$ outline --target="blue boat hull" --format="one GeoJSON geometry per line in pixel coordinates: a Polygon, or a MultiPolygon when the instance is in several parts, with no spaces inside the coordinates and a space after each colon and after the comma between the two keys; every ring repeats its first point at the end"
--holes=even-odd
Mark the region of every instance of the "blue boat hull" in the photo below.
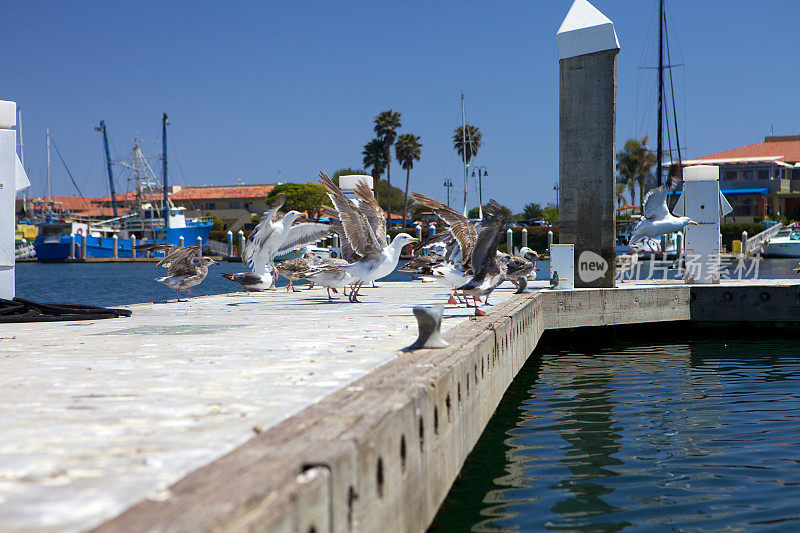
{"type": "MultiPolygon", "coordinates": [[[[113,238],[75,235],[75,255],[76,259],[91,258],[110,258],[114,256],[113,238]]],[[[48,239],[40,235],[34,242],[34,246],[38,261],[49,262],[65,261],[70,255],[71,235],[61,235],[58,240],[48,239]]],[[[138,241],[136,245],[147,243],[162,243],[179,245],[182,236],[187,247],[197,244],[197,238],[201,237],[204,245],[208,243],[212,224],[199,223],[195,225],[182,228],[170,228],[167,232],[167,239],[152,241],[138,241]]],[[[118,239],[118,258],[132,258],[131,239],[118,239]]]]}

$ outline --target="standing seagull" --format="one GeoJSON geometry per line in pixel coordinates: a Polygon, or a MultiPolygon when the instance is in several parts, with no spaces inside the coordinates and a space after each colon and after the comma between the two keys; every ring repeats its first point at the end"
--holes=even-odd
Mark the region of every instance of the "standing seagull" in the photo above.
{"type": "MultiPolygon", "coordinates": [[[[354,287],[349,296],[351,302],[358,303],[358,291],[363,284],[371,282],[390,274],[397,266],[402,248],[406,245],[419,240],[410,235],[403,233],[397,235],[391,244],[387,245],[384,237],[382,241],[377,235],[385,232],[385,222],[377,223],[380,216],[371,201],[360,201],[358,207],[342,193],[324,171],[319,171],[320,182],[326,189],[339,215],[346,237],[353,249],[361,258],[345,267],[329,267],[340,268],[353,278],[354,287]],[[376,225],[378,230],[376,235],[376,225]]],[[[371,197],[371,191],[367,191],[371,197]]]]}
{"type": "MultiPolygon", "coordinates": [[[[484,220],[485,223],[479,233],[470,257],[471,267],[474,275],[468,282],[456,289],[464,291],[474,297],[485,297],[484,304],[489,305],[487,301],[490,293],[506,279],[506,256],[499,261],[497,255],[497,248],[502,234],[502,230],[505,225],[505,220],[500,211],[491,210],[484,220]]],[[[484,316],[485,312],[479,310],[476,304],[475,309],[475,316],[484,316]]]]}
{"type": "Polygon", "coordinates": [[[202,282],[208,274],[208,264],[219,264],[207,256],[197,257],[200,252],[200,246],[183,247],[175,245],[161,244],[147,244],[134,247],[138,250],[141,250],[164,254],[164,258],[159,261],[156,265],[167,267],[167,276],[154,279],[175,290],[177,301],[180,302],[179,291],[186,291],[194,295],[192,287],[202,282]]]}
{"type": "Polygon", "coordinates": [[[264,214],[261,220],[249,237],[245,248],[244,261],[256,272],[262,268],[269,267],[275,280],[280,275],[274,263],[275,256],[283,254],[307,244],[311,244],[321,241],[329,235],[329,226],[321,223],[294,223],[302,214],[297,211],[290,211],[281,217],[277,216],[286,199],[284,195],[279,195],[268,205],[268,209],[264,214]]]}
{"type": "Polygon", "coordinates": [[[635,227],[628,244],[635,244],[648,238],[654,238],[658,236],[680,231],[689,224],[699,224],[688,217],[676,217],[670,213],[667,204],[668,192],[677,185],[670,174],[665,184],[650,190],[644,197],[643,216],[635,227]]]}

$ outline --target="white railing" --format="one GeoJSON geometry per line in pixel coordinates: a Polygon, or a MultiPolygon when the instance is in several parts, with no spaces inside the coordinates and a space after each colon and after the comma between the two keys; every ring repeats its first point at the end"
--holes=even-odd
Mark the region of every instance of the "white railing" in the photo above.
{"type": "Polygon", "coordinates": [[[229,250],[228,245],[229,244],[209,239],[207,242],[207,245],[210,251],[213,255],[217,255],[227,257],[229,250]]]}
{"type": "Polygon", "coordinates": [[[32,244],[28,244],[23,246],[15,248],[15,259],[24,259],[35,258],[36,254],[34,246],[32,244]]]}
{"type": "Polygon", "coordinates": [[[777,234],[784,227],[781,223],[777,223],[769,228],[751,237],[748,237],[743,253],[748,254],[753,254],[759,251],[763,251],[763,246],[766,242],[777,234]]]}

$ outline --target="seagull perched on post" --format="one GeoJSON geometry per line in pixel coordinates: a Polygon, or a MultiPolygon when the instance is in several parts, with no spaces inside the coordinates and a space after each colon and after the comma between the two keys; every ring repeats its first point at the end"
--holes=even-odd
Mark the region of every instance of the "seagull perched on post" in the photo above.
{"type": "Polygon", "coordinates": [[[695,225],[699,224],[688,217],[676,217],[670,213],[667,204],[668,192],[678,185],[669,175],[665,184],[648,191],[644,198],[643,205],[643,216],[635,227],[628,244],[635,244],[648,238],[654,238],[658,236],[680,231],[686,226],[691,224],[695,225]]]}
{"type": "Polygon", "coordinates": [[[354,287],[349,296],[350,302],[359,303],[358,292],[362,285],[379,279],[393,272],[398,263],[403,246],[419,240],[403,232],[398,234],[390,244],[386,244],[386,226],[373,195],[367,186],[356,190],[360,200],[358,207],[337,187],[324,171],[319,170],[319,181],[326,189],[338,213],[346,237],[353,249],[360,257],[357,261],[342,267],[328,267],[332,268],[340,268],[352,277],[354,287]]]}
{"type": "Polygon", "coordinates": [[[199,246],[184,247],[176,245],[160,244],[147,244],[136,246],[135,249],[164,254],[164,258],[159,261],[156,265],[167,267],[167,276],[154,279],[175,290],[177,301],[180,302],[179,291],[186,291],[193,295],[195,293],[191,288],[204,280],[208,272],[208,264],[219,264],[210,257],[199,256],[201,251],[199,246]]]}
{"type": "Polygon", "coordinates": [[[256,272],[269,267],[273,277],[277,280],[279,273],[274,262],[275,256],[283,254],[305,245],[316,243],[329,236],[329,226],[325,224],[308,222],[293,224],[303,214],[293,210],[280,217],[278,211],[283,205],[286,199],[285,195],[280,194],[268,204],[268,209],[262,217],[261,221],[249,236],[245,249],[243,260],[256,272]]]}

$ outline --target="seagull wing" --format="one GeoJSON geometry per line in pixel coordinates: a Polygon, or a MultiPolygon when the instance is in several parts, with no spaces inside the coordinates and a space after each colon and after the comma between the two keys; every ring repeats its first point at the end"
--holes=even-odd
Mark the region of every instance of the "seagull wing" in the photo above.
{"type": "Polygon", "coordinates": [[[280,255],[308,244],[316,243],[328,237],[330,233],[330,225],[319,223],[301,223],[292,226],[289,231],[283,243],[276,253],[276,255],[280,255]]]}
{"type": "Polygon", "coordinates": [[[259,223],[250,235],[247,240],[244,253],[244,259],[247,266],[254,267],[256,257],[259,256],[262,248],[274,231],[274,220],[278,214],[279,210],[285,202],[286,198],[284,194],[278,194],[267,206],[267,211],[265,211],[259,223]]]}
{"type": "Polygon", "coordinates": [[[360,213],[366,217],[376,236],[379,242],[383,243],[387,242],[386,219],[386,214],[379,205],[377,200],[365,181],[361,180],[356,186],[355,193],[360,201],[357,208],[360,213]]]}
{"type": "Polygon", "coordinates": [[[432,209],[434,213],[447,223],[451,232],[458,242],[462,252],[462,256],[468,262],[477,239],[478,232],[474,225],[465,217],[453,209],[433,199],[417,193],[412,193],[413,198],[418,202],[432,209]]]}
{"type": "Polygon", "coordinates": [[[489,271],[496,263],[497,248],[501,237],[504,220],[502,217],[489,222],[481,229],[472,252],[471,261],[472,268],[476,275],[489,271]]]}
{"type": "Polygon", "coordinates": [[[347,238],[355,252],[362,256],[369,254],[380,253],[386,244],[378,242],[377,237],[364,215],[359,212],[355,206],[341,191],[323,171],[319,171],[320,182],[326,189],[338,213],[347,238]]]}

